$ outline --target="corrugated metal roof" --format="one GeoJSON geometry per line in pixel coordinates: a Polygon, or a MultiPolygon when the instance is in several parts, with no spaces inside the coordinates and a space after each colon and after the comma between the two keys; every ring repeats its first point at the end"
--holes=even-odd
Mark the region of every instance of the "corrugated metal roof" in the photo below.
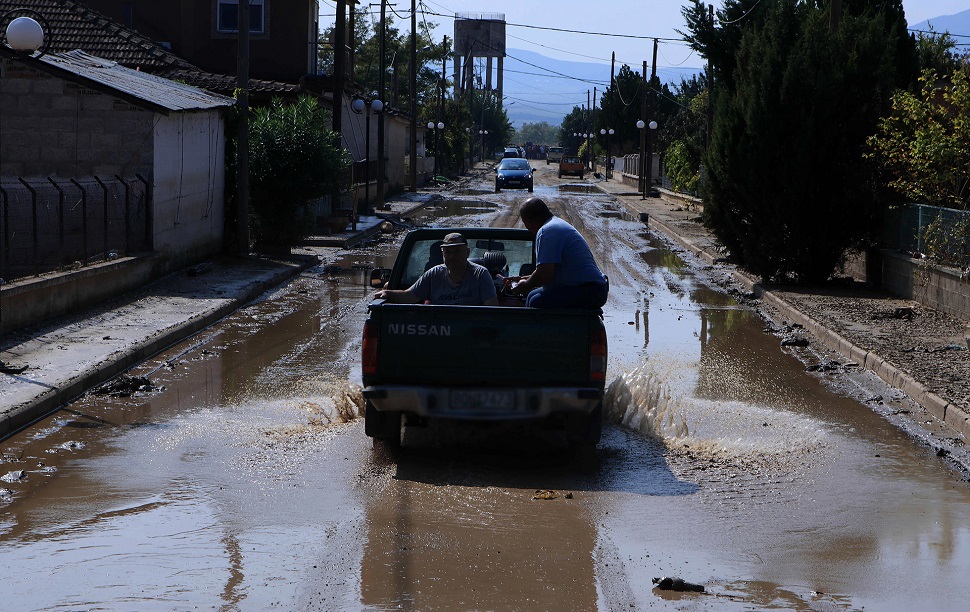
{"type": "Polygon", "coordinates": [[[40,62],[110,88],[158,107],[173,111],[200,110],[224,107],[235,104],[235,100],[188,85],[122,66],[116,62],[96,57],[79,50],[64,53],[49,53],[39,58],[40,62]]]}

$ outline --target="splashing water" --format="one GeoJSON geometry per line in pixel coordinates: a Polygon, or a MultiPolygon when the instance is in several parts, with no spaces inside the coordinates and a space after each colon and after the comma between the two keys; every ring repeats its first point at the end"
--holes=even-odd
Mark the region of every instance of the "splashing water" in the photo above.
{"type": "Polygon", "coordinates": [[[635,370],[624,374],[613,382],[606,391],[605,407],[610,420],[630,429],[638,431],[643,434],[664,441],[690,435],[685,419],[681,413],[680,401],[672,397],[668,385],[645,364],[641,364],[635,370]]]}
{"type": "Polygon", "coordinates": [[[803,469],[819,460],[819,452],[827,446],[824,426],[816,420],[784,410],[738,401],[718,401],[678,396],[672,392],[666,378],[654,371],[645,363],[620,376],[607,389],[604,406],[611,421],[659,441],[672,451],[704,460],[763,468],[791,469],[796,464],[803,469]]]}

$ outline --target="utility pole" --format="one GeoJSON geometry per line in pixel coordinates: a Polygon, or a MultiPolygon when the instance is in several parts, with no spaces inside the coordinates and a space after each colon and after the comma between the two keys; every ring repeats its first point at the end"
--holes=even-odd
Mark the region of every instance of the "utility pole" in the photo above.
{"type": "Polygon", "coordinates": [[[591,168],[594,173],[596,172],[595,142],[596,142],[595,136],[596,128],[595,115],[597,100],[597,88],[593,87],[593,94],[591,110],[591,128],[590,132],[591,142],[591,168]]]}
{"type": "MultiPolygon", "coordinates": [[[[612,159],[610,147],[610,139],[607,135],[606,165],[605,174],[607,180],[611,178],[612,165],[612,159]]],[[[612,52],[611,57],[611,77],[609,89],[615,93],[614,87],[615,81],[615,52],[612,52]]],[[[604,123],[607,130],[611,122],[608,113],[604,123]]]]}
{"type": "MultiPolygon", "coordinates": [[[[707,146],[709,149],[712,134],[713,122],[713,111],[715,88],[715,79],[711,60],[708,57],[707,75],[708,73],[708,96],[707,119],[707,146]]],[[[712,35],[714,30],[714,7],[712,3],[709,7],[709,20],[712,35]]]]}
{"type": "Polygon", "coordinates": [[[237,253],[244,256],[249,254],[250,247],[249,208],[250,191],[249,176],[249,28],[249,0],[239,0],[238,7],[237,81],[239,118],[237,139],[237,253]]]}
{"type": "MultiPolygon", "coordinates": [[[[441,78],[439,82],[439,99],[437,115],[437,124],[442,126],[444,109],[447,60],[447,53],[444,52],[447,48],[447,34],[443,38],[443,51],[441,78]]],[[[439,140],[436,132],[436,166],[443,175],[443,156],[441,156],[441,147],[438,146],[439,140]]],[[[444,144],[444,134],[442,133],[440,140],[441,144],[444,144]]],[[[436,124],[436,128],[439,132],[444,132],[442,129],[438,129],[436,124]]]]}
{"type": "Polygon", "coordinates": [[[590,146],[590,133],[593,129],[592,122],[592,112],[590,104],[590,91],[588,88],[587,93],[587,105],[588,115],[585,119],[587,124],[586,133],[587,133],[586,140],[586,153],[584,162],[587,167],[589,167],[590,146]]]}
{"type": "MultiPolygon", "coordinates": [[[[658,46],[658,39],[654,38],[653,61],[651,69],[651,77],[649,85],[650,89],[650,117],[649,121],[655,121],[656,105],[656,73],[658,46]]],[[[647,129],[647,150],[646,189],[649,190],[652,184],[653,156],[653,131],[648,124],[647,129]]]]}
{"type": "MultiPolygon", "coordinates": [[[[343,146],[342,127],[342,109],[344,81],[346,66],[346,0],[337,0],[334,43],[333,97],[332,104],[332,130],[337,133],[340,145],[343,146]]],[[[331,203],[332,211],[338,211],[341,198],[341,186],[337,183],[331,194],[331,203]]]]}
{"type": "Polygon", "coordinates": [[[410,87],[410,98],[409,109],[411,118],[409,143],[410,147],[410,191],[417,192],[417,166],[417,101],[416,97],[417,41],[417,19],[416,0],[411,0],[411,38],[409,83],[410,87]]]}
{"type": "Polygon", "coordinates": [[[375,207],[384,208],[384,194],[386,170],[385,163],[385,114],[387,106],[386,83],[386,0],[381,0],[380,13],[379,70],[378,98],[384,105],[384,110],[378,114],[377,138],[378,142],[377,150],[378,162],[378,167],[376,203],[375,207]]]}
{"type": "Polygon", "coordinates": [[[646,114],[647,106],[647,61],[643,61],[642,72],[641,95],[641,108],[640,113],[644,126],[640,131],[640,144],[639,167],[638,180],[639,178],[639,190],[642,195],[642,199],[646,199],[645,179],[646,157],[646,133],[649,128],[649,121],[652,119],[646,114]]]}
{"type": "MultiPolygon", "coordinates": [[[[472,86],[467,86],[468,92],[468,99],[469,117],[471,121],[471,126],[469,130],[469,153],[468,157],[469,161],[469,173],[474,167],[474,160],[473,143],[475,130],[473,116],[474,118],[473,108],[474,92],[473,81],[469,79],[465,79],[465,83],[472,86]]],[[[469,71],[468,62],[471,56],[471,51],[465,58],[465,71],[469,71]]],[[[483,130],[484,126],[480,126],[478,130],[483,130]]]]}

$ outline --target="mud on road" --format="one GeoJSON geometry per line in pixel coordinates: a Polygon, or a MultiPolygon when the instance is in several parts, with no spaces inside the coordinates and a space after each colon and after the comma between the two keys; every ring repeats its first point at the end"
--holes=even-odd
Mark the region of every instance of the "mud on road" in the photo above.
{"type": "MultiPolygon", "coordinates": [[[[612,283],[605,317],[610,339],[608,422],[595,465],[579,469],[569,459],[563,439],[538,427],[442,425],[408,433],[402,453],[391,456],[365,438],[358,414],[360,330],[370,293],[367,270],[392,262],[397,238],[386,237],[364,248],[322,253],[325,261],[196,337],[137,367],[130,376],[145,376],[160,390],[123,397],[91,395],[3,445],[5,473],[21,472],[0,504],[0,578],[21,609],[219,606],[226,609],[650,609],[910,609],[931,603],[940,610],[963,605],[962,579],[970,569],[970,495],[948,466],[855,396],[883,393],[888,407],[905,405],[862,379],[853,395],[833,393],[828,376],[811,371],[771,333],[753,306],[733,298],[724,271],[702,265],[626,216],[612,197],[540,165],[535,193],[584,232],[612,283]],[[705,587],[704,593],[659,590],[652,579],[674,576],[705,587]]],[[[452,202],[429,203],[419,218],[438,225],[513,224],[524,192],[490,193],[487,173],[452,202]]]]}

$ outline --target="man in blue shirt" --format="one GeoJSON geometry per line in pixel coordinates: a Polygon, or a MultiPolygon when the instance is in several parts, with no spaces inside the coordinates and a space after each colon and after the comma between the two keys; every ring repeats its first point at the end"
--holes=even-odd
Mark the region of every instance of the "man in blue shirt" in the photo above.
{"type": "Polygon", "coordinates": [[[606,303],[608,292],[608,279],[598,268],[588,245],[580,233],[566,221],[554,216],[541,198],[531,197],[524,201],[520,208],[520,216],[525,226],[536,238],[536,267],[531,275],[514,279],[513,292],[518,295],[527,295],[526,306],[538,308],[600,308],[606,303]]]}

